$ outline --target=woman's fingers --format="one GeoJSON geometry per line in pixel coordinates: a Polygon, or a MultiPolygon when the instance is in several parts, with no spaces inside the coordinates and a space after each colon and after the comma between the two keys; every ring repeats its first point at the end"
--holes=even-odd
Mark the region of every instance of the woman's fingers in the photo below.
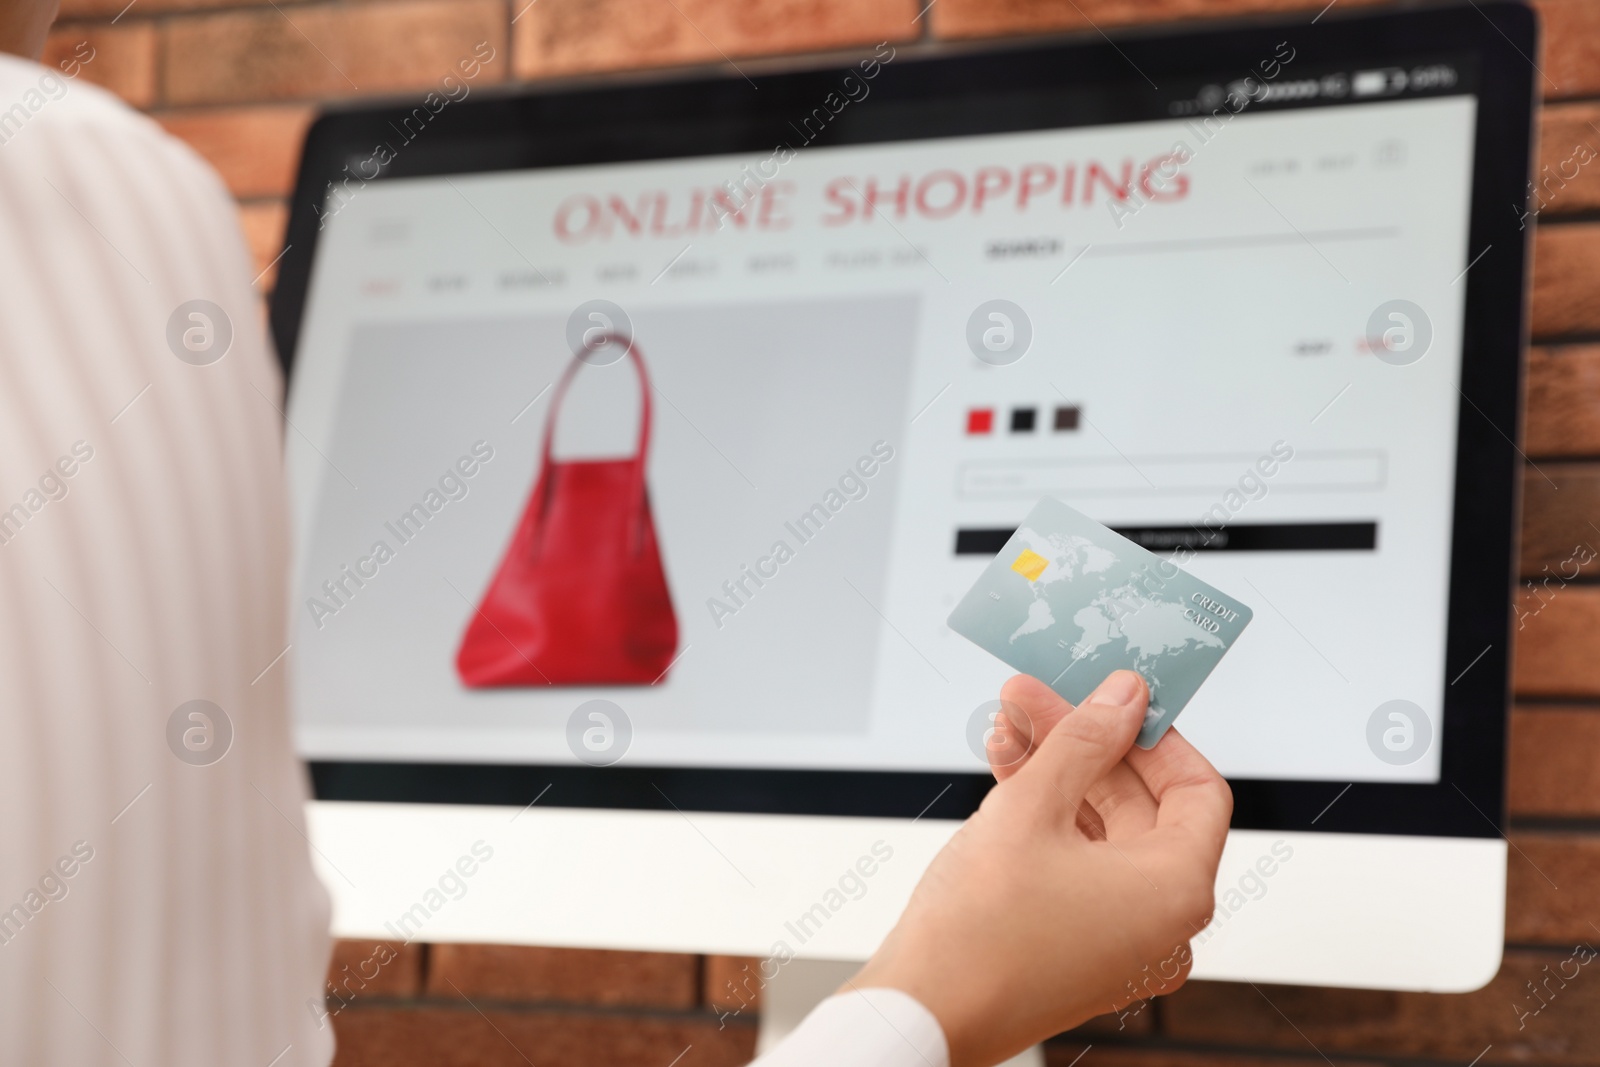
{"type": "Polygon", "coordinates": [[[1127,755],[1127,763],[1140,777],[1158,805],[1156,826],[1163,830],[1171,829],[1191,839],[1213,863],[1220,857],[1232,812],[1232,794],[1226,782],[1210,763],[1175,729],[1170,729],[1154,747],[1148,750],[1132,749],[1127,755]]]}
{"type": "Polygon", "coordinates": [[[1143,779],[1124,760],[1114,766],[1090,788],[1086,797],[1088,804],[1099,814],[1107,838],[1114,842],[1138,836],[1154,828],[1157,824],[1158,806],[1143,779]]]}
{"type": "Polygon", "coordinates": [[[998,781],[1004,781],[1018,771],[1060,720],[1072,711],[1072,706],[1044,683],[1028,675],[1016,675],[1006,682],[1000,693],[1001,710],[997,713],[993,730],[986,741],[986,750],[991,768],[998,781]]]}
{"type": "MultiPolygon", "coordinates": [[[[1001,688],[1001,709],[995,716],[994,727],[985,743],[991,769],[999,782],[1015,774],[1055,727],[1074,710],[1071,704],[1040,680],[1027,675],[1016,675],[1001,688]]],[[[1088,790],[1086,807],[1078,813],[1079,828],[1089,837],[1121,839],[1152,829],[1156,822],[1157,804],[1141,778],[1125,764],[1118,764],[1088,790]]]]}
{"type": "Polygon", "coordinates": [[[1118,671],[1109,676],[1086,701],[1054,724],[1048,736],[1036,745],[1020,774],[1036,783],[1046,804],[1064,802],[1076,815],[1082,812],[1090,789],[1108,774],[1127,754],[1143,720],[1149,695],[1143,679],[1131,671],[1118,671]],[[1052,801],[1049,792],[1059,795],[1059,801],[1052,801]]]}

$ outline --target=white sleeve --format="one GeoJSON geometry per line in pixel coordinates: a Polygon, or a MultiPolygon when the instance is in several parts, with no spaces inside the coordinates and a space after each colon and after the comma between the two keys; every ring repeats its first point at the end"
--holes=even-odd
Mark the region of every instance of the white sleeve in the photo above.
{"type": "Polygon", "coordinates": [[[910,995],[895,989],[872,988],[834,995],[823,1002],[773,1050],[755,1060],[751,1067],[814,1067],[822,1063],[834,1067],[949,1067],[948,1049],[942,1029],[930,1011],[910,995]]]}

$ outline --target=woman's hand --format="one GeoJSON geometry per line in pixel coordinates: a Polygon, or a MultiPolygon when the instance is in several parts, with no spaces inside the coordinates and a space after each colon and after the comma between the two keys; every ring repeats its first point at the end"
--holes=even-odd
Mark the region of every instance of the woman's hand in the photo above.
{"type": "Polygon", "coordinates": [[[897,988],[915,997],[935,1015],[946,1034],[952,1067],[988,1066],[1092,1017],[1179,987],[1190,970],[1189,938],[1206,926],[1214,907],[1213,885],[1232,809],[1231,791],[1208,761],[1172,729],[1149,752],[1131,747],[1149,703],[1147,687],[1138,674],[1119,670],[1076,710],[1036,678],[1016,676],[1002,689],[1003,711],[989,746],[999,784],[930,865],[899,922],[850,986],[897,988]]]}

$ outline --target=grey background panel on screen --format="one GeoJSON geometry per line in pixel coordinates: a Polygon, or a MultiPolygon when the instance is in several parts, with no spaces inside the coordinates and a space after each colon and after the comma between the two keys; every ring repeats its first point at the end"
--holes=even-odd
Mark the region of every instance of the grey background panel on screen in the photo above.
{"type": "MultiPolygon", "coordinates": [[[[299,713],[303,726],[517,727],[548,731],[552,756],[565,751],[559,732],[576,703],[599,694],[623,702],[642,739],[652,730],[865,731],[880,624],[872,613],[840,609],[844,574],[869,598],[881,602],[899,465],[889,462],[805,544],[786,528],[821,499],[877,440],[896,444],[904,421],[919,307],[915,296],[628,309],[654,384],[654,432],[648,469],[651,502],[685,653],[660,687],[467,690],[452,667],[458,641],[531,493],[553,390],[527,406],[567,365],[564,316],[373,323],[356,328],[327,457],[359,490],[334,475],[323,481],[296,590],[299,713]],[[465,481],[466,495],[450,501],[402,546],[388,528],[480,440],[492,445],[495,457],[465,481]],[[782,538],[795,553],[719,628],[706,602],[782,538]],[[336,613],[314,622],[306,602],[382,539],[396,552],[336,613]]],[[[627,454],[637,435],[638,389],[630,361],[582,368],[561,412],[556,439],[557,458],[627,454]]]]}

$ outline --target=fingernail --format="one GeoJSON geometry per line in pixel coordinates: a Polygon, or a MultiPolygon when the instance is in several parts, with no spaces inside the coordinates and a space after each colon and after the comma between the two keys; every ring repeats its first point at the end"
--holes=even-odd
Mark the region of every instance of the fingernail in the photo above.
{"type": "Polygon", "coordinates": [[[1107,677],[1085,702],[1103,705],[1120,706],[1131,704],[1139,695],[1143,684],[1141,678],[1133,671],[1119,670],[1107,677]]]}

